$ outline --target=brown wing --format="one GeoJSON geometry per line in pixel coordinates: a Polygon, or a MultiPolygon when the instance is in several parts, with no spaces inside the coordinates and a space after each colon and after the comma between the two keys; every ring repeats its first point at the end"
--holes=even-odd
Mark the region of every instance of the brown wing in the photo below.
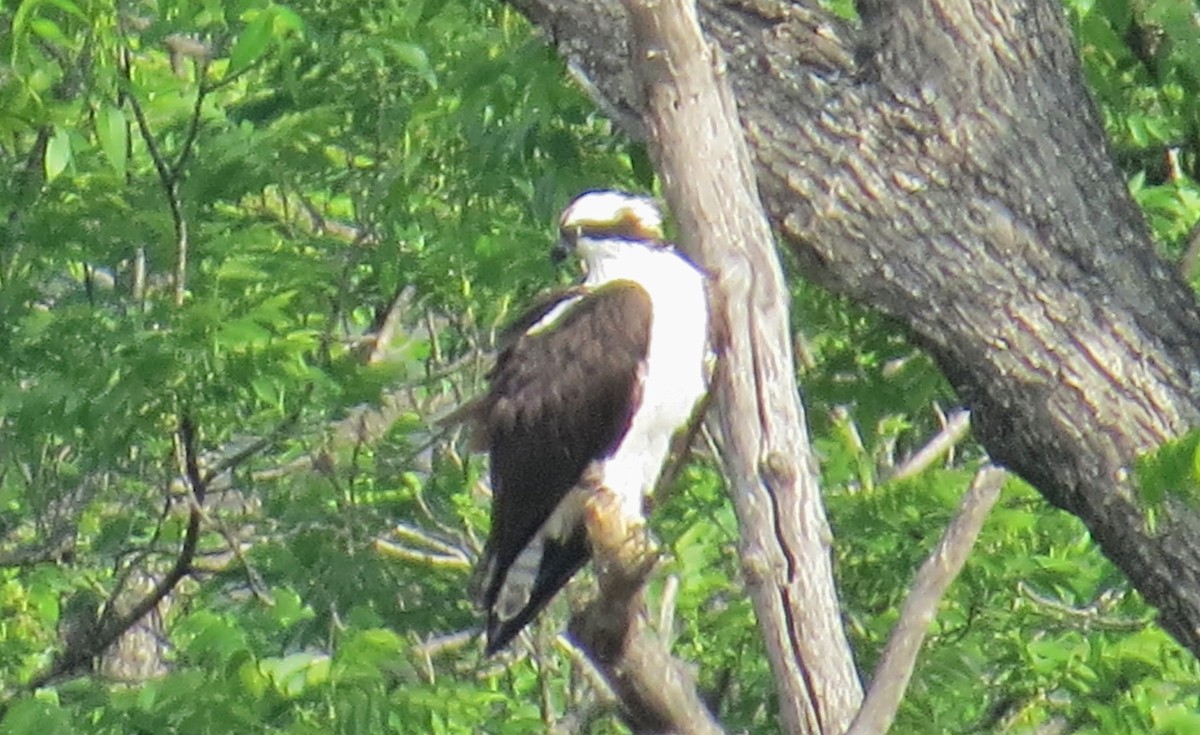
{"type": "MultiPolygon", "coordinates": [[[[639,374],[647,352],[651,319],[651,303],[644,289],[630,281],[616,281],[578,298],[554,323],[520,337],[500,354],[491,375],[482,418],[489,438],[493,495],[492,523],[485,564],[494,571],[485,582],[483,605],[491,610],[508,568],[566,494],[575,486],[590,463],[611,453],[624,435],[640,398],[639,374]]],[[[530,601],[521,614],[503,623],[503,631],[489,631],[489,649],[504,645],[553,595],[587,559],[586,543],[580,533],[572,533],[546,549],[530,601]]]]}
{"type": "MultiPolygon", "coordinates": [[[[500,356],[489,377],[493,377],[500,363],[518,340],[531,328],[560,304],[577,299],[588,292],[581,285],[567,288],[552,291],[538,297],[529,308],[514,321],[503,329],[497,340],[500,347],[500,356]]],[[[433,420],[436,426],[448,428],[467,423],[471,430],[469,445],[470,451],[484,451],[490,447],[488,414],[494,405],[494,397],[491,393],[474,397],[433,420]]]]}
{"type": "Polygon", "coordinates": [[[506,326],[499,336],[498,341],[502,351],[506,350],[510,347],[538,322],[545,317],[556,307],[563,303],[580,297],[587,294],[588,290],[582,286],[577,285],[569,287],[551,291],[537,297],[523,313],[512,323],[506,326]]]}

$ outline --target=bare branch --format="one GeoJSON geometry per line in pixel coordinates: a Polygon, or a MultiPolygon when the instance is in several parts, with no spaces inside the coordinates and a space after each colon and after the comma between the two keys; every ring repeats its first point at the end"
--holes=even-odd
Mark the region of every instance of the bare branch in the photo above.
{"type": "Polygon", "coordinates": [[[463,649],[473,644],[478,640],[479,632],[477,627],[446,634],[431,637],[414,646],[413,652],[426,659],[431,659],[445,653],[463,649]]]}
{"type": "Polygon", "coordinates": [[[950,414],[940,432],[932,438],[929,442],[895,470],[889,479],[896,480],[908,478],[921,473],[965,438],[969,430],[971,413],[963,408],[950,414]]]}
{"type": "Polygon", "coordinates": [[[789,297],[762,204],[720,51],[704,42],[693,1],[685,0],[624,0],[631,26],[633,67],[645,90],[650,147],[681,232],[682,245],[714,275],[714,321],[727,340],[715,387],[713,423],[739,518],[742,560],[778,690],[782,730],[788,733],[835,733],[843,731],[857,709],[861,693],[837,603],[829,550],[830,533],[820,497],[802,406],[798,398],[788,316],[789,297]]]}
{"type": "Polygon", "coordinates": [[[176,186],[182,177],[184,169],[189,161],[199,130],[200,122],[202,118],[203,105],[208,93],[208,89],[204,82],[204,63],[197,61],[197,83],[198,87],[187,132],[176,161],[171,168],[171,185],[176,186]]]}
{"type": "Polygon", "coordinates": [[[619,501],[611,492],[600,488],[588,501],[585,516],[600,592],[587,608],[573,616],[570,625],[570,634],[602,673],[623,706],[626,720],[635,733],[668,733],[714,735],[722,732],[699,695],[692,675],[683,663],[672,657],[664,642],[649,629],[642,586],[658,558],[641,526],[629,525],[621,515],[619,501]]]}
{"type": "Polygon", "coordinates": [[[376,323],[360,349],[367,364],[375,364],[381,361],[386,355],[396,331],[400,324],[400,319],[405,307],[411,304],[413,297],[413,290],[410,286],[404,285],[397,289],[388,306],[376,323]]]}
{"type": "Polygon", "coordinates": [[[200,532],[203,505],[207,489],[199,467],[195,428],[190,417],[184,414],[178,430],[184,451],[191,496],[193,504],[183,542],[173,566],[148,594],[123,615],[111,617],[109,607],[92,635],[79,637],[58,656],[48,670],[34,677],[26,686],[27,691],[33,691],[81,668],[111,645],[126,631],[156,607],[192,569],[200,532]]]}
{"type": "Polygon", "coordinates": [[[671,574],[664,580],[659,608],[657,630],[659,636],[669,646],[674,638],[674,627],[677,599],[680,587],[680,581],[677,575],[671,574]]]}
{"type": "MultiPolygon", "coordinates": [[[[244,544],[242,539],[237,536],[220,515],[213,513],[207,513],[204,517],[217,531],[226,543],[230,554],[241,566],[245,573],[247,585],[258,601],[266,606],[273,606],[275,601],[261,575],[244,553],[244,548],[248,548],[250,544],[244,544]]],[[[200,566],[197,561],[192,567],[198,570],[200,566]]]]}
{"type": "MultiPolygon", "coordinates": [[[[713,395],[711,391],[704,395],[694,409],[687,425],[672,440],[669,455],[663,470],[656,484],[652,497],[658,504],[668,499],[668,492],[688,462],[691,449],[704,427],[704,421],[712,402],[713,395]]],[[[711,386],[716,366],[708,372],[711,386]]]]}
{"type": "Polygon", "coordinates": [[[987,515],[997,499],[1007,474],[1004,470],[989,464],[979,470],[961,501],[958,510],[950,522],[937,546],[920,568],[875,673],[863,703],[846,735],[883,735],[890,727],[909,681],[922,643],[936,612],[937,605],[948,587],[961,570],[987,515]]]}
{"type": "Polygon", "coordinates": [[[1039,592],[1023,581],[1018,583],[1017,590],[1025,598],[1037,606],[1074,626],[1087,630],[1106,630],[1131,632],[1141,630],[1153,624],[1153,614],[1142,618],[1132,618],[1107,615],[1106,611],[1114,605],[1114,598],[1120,597],[1109,589],[1100,598],[1082,607],[1071,606],[1051,596],[1039,592]]]}
{"type": "Polygon", "coordinates": [[[439,554],[460,559],[463,563],[470,563],[467,553],[461,549],[431,535],[425,531],[399,522],[392,530],[393,535],[401,539],[415,542],[432,549],[439,554]]]}
{"type": "Polygon", "coordinates": [[[404,546],[381,539],[375,539],[372,543],[372,547],[381,554],[395,559],[437,568],[460,570],[468,570],[472,569],[472,563],[461,555],[454,555],[440,554],[404,546]]]}
{"type": "Polygon", "coordinates": [[[131,76],[132,55],[127,46],[121,50],[120,72],[125,88],[124,98],[129,104],[133,112],[141,136],[157,173],[172,216],[176,238],[175,303],[182,306],[186,285],[186,277],[189,242],[188,224],[184,215],[179,194],[179,181],[175,171],[171,169],[158,146],[143,109],[134,92],[131,76]]]}

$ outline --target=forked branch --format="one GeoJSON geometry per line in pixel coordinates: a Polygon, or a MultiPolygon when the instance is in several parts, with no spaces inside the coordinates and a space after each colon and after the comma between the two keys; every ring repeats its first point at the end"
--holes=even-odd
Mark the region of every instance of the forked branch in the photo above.
{"type": "Polygon", "coordinates": [[[147,595],[124,615],[114,616],[107,611],[101,618],[92,636],[80,636],[78,645],[71,645],[58,656],[50,668],[30,681],[25,689],[33,691],[77,670],[102,653],[124,633],[158,605],[192,569],[200,533],[207,486],[199,466],[199,459],[194,425],[190,417],[186,415],[181,418],[178,434],[183,451],[190,494],[191,508],[187,527],[179,553],[172,567],[147,595]]]}

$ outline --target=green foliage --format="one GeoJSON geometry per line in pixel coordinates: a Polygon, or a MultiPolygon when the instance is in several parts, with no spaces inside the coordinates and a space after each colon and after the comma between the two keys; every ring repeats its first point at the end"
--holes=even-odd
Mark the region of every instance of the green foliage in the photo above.
{"type": "MultiPolygon", "coordinates": [[[[649,190],[654,184],[645,151],[619,136],[567,77],[559,60],[512,10],[484,0],[367,3],[173,0],[120,6],[93,0],[23,0],[0,9],[0,160],[12,175],[0,179],[0,690],[3,732],[529,733],[572,715],[585,733],[623,732],[557,637],[569,601],[558,601],[530,638],[537,657],[482,661],[467,587],[488,517],[480,461],[465,456],[463,438],[432,427],[430,418],[477,390],[495,332],[532,293],[559,277],[545,258],[557,209],[578,190],[599,185],[649,190]],[[31,694],[24,690],[104,614],[117,614],[142,597],[177,557],[188,527],[188,488],[178,426],[185,415],[199,427],[201,469],[211,473],[195,570],[148,620],[158,627],[138,651],[162,664],[163,676],[121,678],[110,655],[88,676],[64,677],[31,694]]],[[[1148,621],[1151,614],[1073,521],[1014,480],[987,524],[978,549],[944,603],[894,732],[1028,731],[1056,717],[1079,733],[1194,732],[1200,677],[1194,661],[1148,621]]],[[[793,290],[804,390],[834,530],[845,612],[865,676],[879,655],[911,576],[945,525],[981,454],[970,443],[914,479],[892,481],[892,470],[933,435],[956,398],[925,357],[881,319],[798,281],[793,290]]],[[[736,520],[711,457],[688,465],[651,520],[667,557],[649,592],[650,609],[672,621],[674,650],[693,663],[731,732],[776,733],[774,689],[738,560],[736,520]]],[[[1195,29],[1166,3],[1138,6],[1137,22],[1166,28],[1153,73],[1128,44],[1134,6],[1118,1],[1070,3],[1092,83],[1136,190],[1168,252],[1176,252],[1195,215],[1195,29]],[[1147,164],[1156,146],[1177,149],[1179,166],[1164,173],[1147,164]]],[[[1143,489],[1159,498],[1195,482],[1195,442],[1183,441],[1143,463],[1143,489]]]]}
{"type": "Polygon", "coordinates": [[[1167,256],[1177,258],[1191,245],[1191,229],[1200,218],[1200,70],[1200,26],[1190,5],[1172,0],[1066,0],[1066,6],[1075,25],[1088,81],[1095,95],[1113,143],[1117,160],[1129,174],[1131,191],[1143,209],[1167,256]]]}
{"type": "Polygon", "coordinates": [[[1139,458],[1136,470],[1140,498],[1150,510],[1158,509],[1169,497],[1195,505],[1200,498],[1200,431],[1193,431],[1181,437],[1163,444],[1153,452],[1139,458]]]}
{"type": "Polygon", "coordinates": [[[13,175],[0,182],[0,556],[0,694],[7,698],[47,668],[73,635],[87,635],[97,616],[139,598],[131,573],[160,577],[179,550],[187,523],[177,426],[185,413],[199,426],[203,468],[234,467],[211,477],[197,575],[180,586],[165,617],[167,675],[127,692],[98,677],[64,683],[45,697],[13,699],[2,728],[121,732],[337,731],[467,732],[492,719],[525,733],[543,714],[512,692],[537,692],[537,672],[481,671],[476,648],[451,648],[450,660],[417,666],[416,641],[476,625],[464,588],[487,508],[475,491],[480,467],[460,460],[451,442],[430,433],[427,416],[478,385],[477,357],[514,305],[556,277],[545,256],[555,212],[576,191],[599,182],[637,187],[645,156],[615,135],[579,91],[563,84],[561,64],[511,11],[473,0],[446,3],[160,2],[117,14],[109,3],[28,0],[0,13],[4,67],[0,71],[0,155],[13,175]],[[418,531],[414,543],[443,562],[431,568],[387,533],[397,520],[418,531]],[[390,312],[394,331],[371,360],[370,340],[390,312]]]}
{"type": "MultiPolygon", "coordinates": [[[[943,601],[894,732],[1034,732],[1038,726],[1058,719],[1072,732],[1119,733],[1181,732],[1170,718],[1194,712],[1200,669],[1192,656],[1151,624],[1151,613],[1108,561],[1100,555],[1077,520],[1064,513],[1050,511],[1030,487],[1010,479],[963,572],[943,601]]],[[[957,470],[936,470],[910,481],[890,483],[869,493],[841,492],[828,496],[831,518],[839,545],[837,558],[850,628],[863,665],[869,672],[893,625],[909,579],[939,536],[971,474],[957,470]]]]}

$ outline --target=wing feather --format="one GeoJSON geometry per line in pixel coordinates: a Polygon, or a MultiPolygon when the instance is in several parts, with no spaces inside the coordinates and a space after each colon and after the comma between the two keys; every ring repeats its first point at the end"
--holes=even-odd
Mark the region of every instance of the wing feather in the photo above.
{"type": "Polygon", "coordinates": [[[624,435],[640,399],[640,377],[648,346],[652,309],[648,294],[633,281],[613,281],[579,297],[549,325],[536,324],[550,309],[543,305],[539,316],[521,320],[535,330],[527,331],[501,352],[490,375],[490,388],[484,399],[483,417],[489,442],[493,496],[492,525],[484,561],[490,575],[484,580],[483,603],[490,613],[489,650],[503,645],[541,609],[587,559],[587,547],[580,528],[568,528],[557,538],[543,539],[544,551],[528,603],[518,614],[497,623],[493,610],[508,569],[579,481],[591,463],[612,453],[624,435]]]}

